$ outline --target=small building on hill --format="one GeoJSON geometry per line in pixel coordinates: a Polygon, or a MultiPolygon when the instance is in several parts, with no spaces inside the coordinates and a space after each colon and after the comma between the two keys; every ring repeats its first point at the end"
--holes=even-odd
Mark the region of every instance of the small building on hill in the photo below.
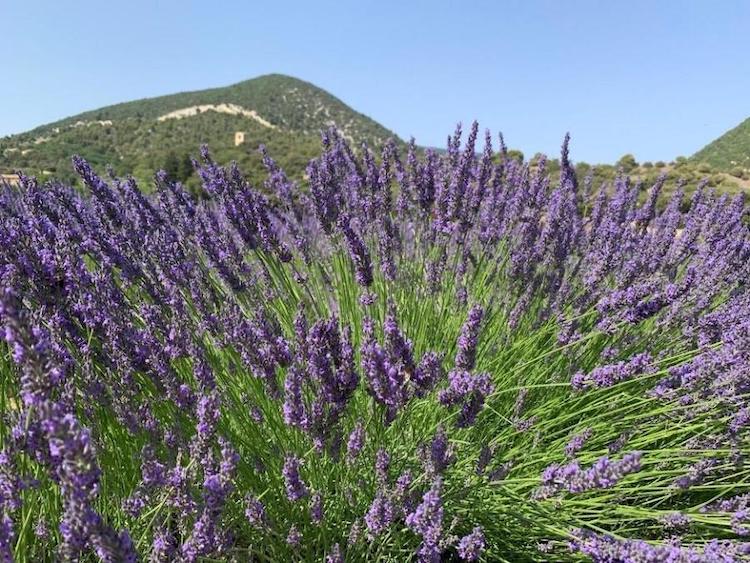
{"type": "Polygon", "coordinates": [[[240,131],[236,131],[234,137],[234,145],[237,146],[242,145],[245,141],[245,132],[240,131]]]}

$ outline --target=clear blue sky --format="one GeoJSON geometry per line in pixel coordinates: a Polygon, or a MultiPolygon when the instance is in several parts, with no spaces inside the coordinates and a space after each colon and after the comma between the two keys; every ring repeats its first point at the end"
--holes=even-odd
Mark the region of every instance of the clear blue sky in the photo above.
{"type": "Polygon", "coordinates": [[[564,132],[571,131],[573,159],[595,162],[612,161],[630,151],[640,160],[668,160],[694,151],[750,115],[750,1],[525,1],[508,2],[330,1],[200,2],[169,0],[91,1],[0,0],[3,81],[0,87],[0,135],[18,132],[88,109],[137,98],[223,85],[277,71],[313,82],[406,138],[413,134],[421,144],[441,146],[456,122],[479,119],[481,126],[503,131],[509,144],[529,154],[536,152],[556,153],[564,132]]]}

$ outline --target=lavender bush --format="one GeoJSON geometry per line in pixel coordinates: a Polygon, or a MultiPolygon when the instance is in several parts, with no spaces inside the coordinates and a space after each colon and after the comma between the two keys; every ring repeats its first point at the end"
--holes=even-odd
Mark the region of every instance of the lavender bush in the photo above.
{"type": "Polygon", "coordinates": [[[743,198],[728,199],[699,186],[687,200],[679,187],[663,210],[656,205],[664,178],[648,189],[620,175],[610,187],[576,177],[564,142],[559,179],[551,180],[543,158],[531,166],[509,158],[503,142],[495,153],[489,132],[479,153],[475,123],[463,145],[459,127],[444,154],[387,143],[378,156],[366,147],[352,147],[333,130],[323,135],[321,155],[308,166],[304,187],[293,184],[264,150],[267,181],[254,188],[235,166],[221,167],[204,148],[195,164],[206,196],[198,202],[163,173],[155,174],[155,194],[146,196],[131,178],[101,178],[79,157],[72,162],[88,193],[23,176],[20,187],[0,191],[0,319],[5,343],[0,360],[0,561],[135,561],[524,561],[732,561],[750,558],[750,470],[747,466],[750,380],[750,241],[743,198]]]}

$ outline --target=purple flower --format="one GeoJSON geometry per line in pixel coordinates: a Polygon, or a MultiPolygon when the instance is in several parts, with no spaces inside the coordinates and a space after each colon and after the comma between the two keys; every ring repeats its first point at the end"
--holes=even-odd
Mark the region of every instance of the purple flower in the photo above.
{"type": "Polygon", "coordinates": [[[300,459],[294,456],[287,456],[283,468],[282,474],[285,483],[287,496],[289,500],[294,502],[300,500],[308,494],[307,487],[301,479],[299,473],[299,469],[302,462],[300,459]]]}
{"type": "Polygon", "coordinates": [[[347,458],[351,461],[355,460],[359,455],[364,445],[366,437],[366,434],[364,426],[361,421],[358,421],[349,436],[347,443],[347,458]]]}
{"type": "Polygon", "coordinates": [[[394,520],[396,513],[396,509],[391,499],[381,490],[377,494],[365,515],[364,520],[369,534],[373,537],[377,536],[383,532],[394,520]]]}
{"type": "Polygon", "coordinates": [[[377,481],[381,484],[388,483],[388,471],[390,466],[391,458],[390,454],[384,449],[379,449],[376,454],[375,466],[375,470],[377,481]]]}
{"type": "Polygon", "coordinates": [[[463,537],[459,541],[457,548],[458,553],[462,560],[467,561],[476,561],[481,555],[485,549],[485,538],[481,527],[476,526],[470,534],[463,537]]]}
{"type": "Polygon", "coordinates": [[[349,217],[343,213],[339,218],[338,227],[345,239],[349,252],[350,258],[354,264],[356,281],[363,287],[369,287],[373,281],[372,265],[370,255],[364,242],[360,236],[352,230],[349,217]]]}
{"type": "Polygon", "coordinates": [[[488,373],[475,374],[465,371],[454,371],[449,372],[449,386],[439,392],[438,399],[443,405],[448,406],[460,405],[461,409],[456,422],[457,426],[462,427],[472,426],[484,405],[485,398],[492,393],[494,387],[488,373]]]}
{"type": "Polygon", "coordinates": [[[740,430],[750,424],[750,408],[744,407],[734,415],[730,421],[729,426],[730,433],[734,434],[738,434],[740,430]]]}
{"type": "Polygon", "coordinates": [[[312,497],[310,505],[310,515],[312,522],[316,524],[320,524],[323,520],[324,516],[324,509],[323,498],[320,493],[315,493],[312,497]]]}
{"type": "Polygon", "coordinates": [[[3,511],[0,517],[0,561],[6,562],[10,562],[14,561],[13,551],[15,543],[14,541],[15,537],[13,527],[13,522],[8,514],[3,511]]]}
{"type": "Polygon", "coordinates": [[[251,496],[246,499],[246,504],[245,515],[250,525],[256,528],[261,528],[267,526],[267,517],[264,505],[260,500],[251,496]]]}
{"type": "Polygon", "coordinates": [[[174,560],[177,550],[177,541],[169,531],[164,528],[158,528],[154,535],[150,557],[151,563],[168,563],[174,560]]]}
{"type": "Polygon", "coordinates": [[[582,469],[577,461],[564,466],[554,464],[547,467],[544,471],[541,478],[542,486],[534,495],[538,498],[547,498],[562,490],[566,490],[571,493],[580,493],[595,489],[611,488],[627,475],[639,471],[641,467],[641,452],[632,452],[624,456],[621,460],[613,461],[606,456],[599,458],[589,469],[582,469]]]}
{"type": "Polygon", "coordinates": [[[651,365],[653,360],[650,354],[644,352],[634,356],[627,361],[622,361],[615,364],[600,366],[596,368],[587,374],[579,372],[574,375],[571,381],[573,388],[577,390],[583,390],[587,388],[595,386],[600,388],[613,386],[617,383],[630,379],[647,371],[651,365]]]}
{"type": "Polygon", "coordinates": [[[476,351],[480,325],[484,315],[484,310],[479,306],[474,306],[469,312],[467,320],[461,329],[461,333],[458,339],[458,349],[455,359],[455,369],[461,371],[470,371],[474,368],[476,356],[476,351]]]}
{"type": "Polygon", "coordinates": [[[565,455],[568,457],[572,457],[579,451],[583,448],[586,442],[592,435],[592,431],[589,427],[581,432],[573,436],[565,447],[565,455]]]}
{"type": "Polygon", "coordinates": [[[437,428],[436,433],[430,445],[428,463],[429,471],[433,473],[442,473],[449,465],[455,461],[455,457],[452,453],[445,430],[442,425],[437,428]]]}
{"type": "Polygon", "coordinates": [[[378,403],[382,404],[386,409],[386,419],[388,423],[392,422],[395,418],[399,408],[408,400],[407,373],[401,366],[398,358],[394,358],[375,339],[373,321],[367,317],[364,321],[361,351],[361,367],[370,393],[378,403]]]}
{"type": "Polygon", "coordinates": [[[41,540],[45,540],[49,538],[50,532],[49,528],[44,521],[41,520],[37,522],[34,528],[34,534],[37,538],[41,540]]]}
{"type": "Polygon", "coordinates": [[[297,366],[292,366],[287,373],[285,381],[285,400],[283,406],[284,421],[291,426],[302,426],[306,419],[305,408],[302,395],[303,373],[297,366]]]}
{"type": "Polygon", "coordinates": [[[289,530],[286,539],[286,543],[290,546],[294,548],[299,547],[301,543],[302,538],[302,534],[295,525],[292,525],[289,530]]]}
{"type": "Polygon", "coordinates": [[[493,450],[487,445],[483,445],[478,456],[476,464],[476,474],[482,476],[492,459],[493,454],[493,450]]]}
{"type": "Polygon", "coordinates": [[[421,502],[414,511],[407,515],[406,524],[412,531],[422,537],[422,543],[417,553],[419,560],[427,562],[438,561],[440,556],[440,540],[442,536],[443,509],[440,495],[442,486],[441,480],[437,477],[431,487],[424,495],[421,502]]]}
{"type": "Polygon", "coordinates": [[[750,510],[746,509],[737,510],[732,516],[731,523],[732,531],[739,536],[746,536],[750,535],[750,526],[747,525],[750,520],[750,510]]]}
{"type": "Polygon", "coordinates": [[[413,381],[417,387],[416,395],[422,397],[432,390],[444,375],[442,364],[443,357],[435,352],[426,352],[422,357],[414,373],[413,381]]]}
{"type": "Polygon", "coordinates": [[[596,563],[602,563],[618,561],[684,561],[688,562],[711,561],[735,561],[742,560],[746,554],[746,546],[741,543],[713,540],[707,542],[703,548],[695,547],[682,547],[678,544],[652,544],[642,540],[632,539],[623,540],[602,534],[598,534],[585,530],[573,530],[574,540],[569,542],[569,549],[573,552],[581,553],[596,563]]]}
{"type": "Polygon", "coordinates": [[[499,465],[489,472],[487,476],[488,481],[492,482],[501,481],[507,477],[514,465],[514,461],[510,460],[499,465]]]}
{"type": "Polygon", "coordinates": [[[666,530],[673,532],[681,532],[688,528],[691,522],[690,517],[680,512],[671,512],[661,517],[660,520],[666,530]]]}
{"type": "Polygon", "coordinates": [[[326,563],[344,563],[344,558],[340,546],[337,542],[332,548],[330,552],[326,557],[326,563]]]}
{"type": "Polygon", "coordinates": [[[400,330],[397,320],[395,304],[391,301],[388,305],[388,313],[383,326],[383,329],[389,353],[394,363],[398,364],[399,370],[404,370],[408,373],[413,374],[416,368],[413,357],[413,345],[411,341],[407,340],[400,330]]]}

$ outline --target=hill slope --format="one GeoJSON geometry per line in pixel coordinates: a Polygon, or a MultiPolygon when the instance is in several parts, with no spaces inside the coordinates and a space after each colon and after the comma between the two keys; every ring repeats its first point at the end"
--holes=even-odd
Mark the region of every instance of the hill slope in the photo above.
{"type": "Polygon", "coordinates": [[[256,150],[259,143],[265,143],[275,158],[294,175],[300,174],[306,163],[319,149],[319,132],[333,124],[352,140],[376,145],[395,134],[368,117],[357,112],[329,93],[309,83],[287,76],[271,74],[224,87],[169,95],[122,103],[86,112],[38,127],[28,132],[0,139],[0,173],[20,168],[36,174],[71,180],[70,156],[78,152],[99,167],[110,164],[118,174],[132,174],[141,179],[149,178],[155,168],[165,167],[185,180],[191,175],[187,156],[196,154],[199,144],[207,142],[219,160],[235,160],[251,171],[261,167],[256,150]],[[238,130],[245,134],[244,143],[235,147],[235,134],[238,130]]]}
{"type": "Polygon", "coordinates": [[[737,126],[712,142],[693,155],[691,159],[696,161],[709,163],[714,168],[728,172],[737,169],[743,169],[750,172],[750,117],[737,126]]]}

